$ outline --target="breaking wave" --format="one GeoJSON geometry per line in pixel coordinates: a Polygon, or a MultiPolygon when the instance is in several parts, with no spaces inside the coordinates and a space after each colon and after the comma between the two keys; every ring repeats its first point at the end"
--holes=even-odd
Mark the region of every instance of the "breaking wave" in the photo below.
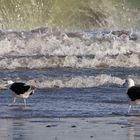
{"type": "Polygon", "coordinates": [[[4,30],[0,30],[0,69],[9,69],[26,68],[31,69],[52,68],[56,68],[58,67],[63,68],[67,67],[74,68],[81,68],[118,67],[125,67],[129,68],[134,67],[140,67],[140,47],[139,40],[140,36],[139,32],[134,33],[129,31],[99,31],[85,32],[81,31],[77,32],[67,32],[61,31],[57,29],[50,29],[46,27],[41,27],[43,28],[39,28],[29,31],[22,31],[4,30]]]}
{"type": "MultiPolygon", "coordinates": [[[[104,74],[100,74],[102,75],[92,76],[84,76],[68,77],[56,77],[58,78],[51,77],[47,77],[37,78],[26,81],[23,82],[26,82],[28,84],[34,85],[35,87],[40,89],[47,88],[83,88],[96,87],[104,85],[108,85],[113,84],[122,85],[124,82],[124,80],[118,77],[115,77],[104,74]]],[[[19,81],[21,80],[16,80],[19,81]]]]}
{"type": "MultiPolygon", "coordinates": [[[[117,85],[121,86],[124,82],[124,79],[118,78],[120,77],[115,77],[104,74],[96,76],[86,76],[68,77],[56,77],[58,78],[50,77],[46,77],[36,78],[28,80],[18,79],[18,78],[15,80],[13,81],[20,82],[24,82],[28,84],[32,85],[38,89],[55,88],[89,88],[101,86],[105,85],[109,85],[107,86],[114,84],[112,85],[117,85]]],[[[7,79],[4,79],[0,81],[0,89],[7,89],[7,79]]]]}

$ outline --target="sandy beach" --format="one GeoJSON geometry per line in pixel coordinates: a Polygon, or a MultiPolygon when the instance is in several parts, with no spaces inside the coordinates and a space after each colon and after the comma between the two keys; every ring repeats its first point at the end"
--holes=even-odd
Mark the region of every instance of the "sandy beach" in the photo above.
{"type": "Polygon", "coordinates": [[[133,116],[121,117],[115,116],[117,117],[104,117],[82,118],[41,118],[25,119],[21,118],[15,119],[0,119],[0,140],[92,140],[90,139],[99,140],[130,140],[139,139],[140,137],[139,133],[140,127],[140,120],[139,116],[133,116]]]}

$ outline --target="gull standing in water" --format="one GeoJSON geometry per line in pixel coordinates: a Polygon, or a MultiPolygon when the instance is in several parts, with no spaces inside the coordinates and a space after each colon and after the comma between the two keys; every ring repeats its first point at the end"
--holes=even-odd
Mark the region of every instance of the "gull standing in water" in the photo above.
{"type": "Polygon", "coordinates": [[[122,85],[127,85],[128,88],[127,93],[128,96],[130,100],[130,104],[128,110],[128,114],[130,111],[132,106],[132,102],[133,103],[140,105],[140,86],[135,86],[135,84],[133,80],[134,79],[130,79],[130,78],[124,81],[126,82],[122,85]]]}
{"type": "Polygon", "coordinates": [[[28,85],[22,82],[13,82],[12,80],[8,80],[7,83],[10,87],[9,88],[15,95],[15,96],[12,103],[9,105],[14,105],[16,101],[16,98],[21,98],[24,100],[24,104],[26,108],[26,99],[31,95],[34,93],[35,87],[34,87],[30,85],[28,85]]]}

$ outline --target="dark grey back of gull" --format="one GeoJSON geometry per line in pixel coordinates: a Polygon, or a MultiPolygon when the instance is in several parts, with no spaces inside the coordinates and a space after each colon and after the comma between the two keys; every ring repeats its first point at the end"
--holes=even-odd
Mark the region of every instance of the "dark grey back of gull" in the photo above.
{"type": "MultiPolygon", "coordinates": [[[[10,87],[11,90],[18,95],[23,94],[28,91],[31,87],[31,86],[25,84],[25,83],[20,82],[17,82],[13,83],[10,87]]],[[[32,95],[32,90],[31,93],[32,95]]]]}
{"type": "Polygon", "coordinates": [[[139,99],[140,99],[140,86],[134,86],[130,88],[129,88],[127,92],[127,94],[131,100],[131,101],[135,101],[139,99]]]}

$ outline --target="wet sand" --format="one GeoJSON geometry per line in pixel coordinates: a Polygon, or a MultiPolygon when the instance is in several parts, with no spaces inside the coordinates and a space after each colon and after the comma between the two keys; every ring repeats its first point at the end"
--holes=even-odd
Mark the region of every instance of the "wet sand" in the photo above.
{"type": "Polygon", "coordinates": [[[26,119],[22,118],[12,119],[13,118],[5,119],[0,119],[0,140],[92,140],[90,139],[99,140],[129,140],[140,139],[140,117],[138,116],[126,116],[121,117],[118,116],[114,117],[104,117],[82,118],[38,118],[26,119]]]}

